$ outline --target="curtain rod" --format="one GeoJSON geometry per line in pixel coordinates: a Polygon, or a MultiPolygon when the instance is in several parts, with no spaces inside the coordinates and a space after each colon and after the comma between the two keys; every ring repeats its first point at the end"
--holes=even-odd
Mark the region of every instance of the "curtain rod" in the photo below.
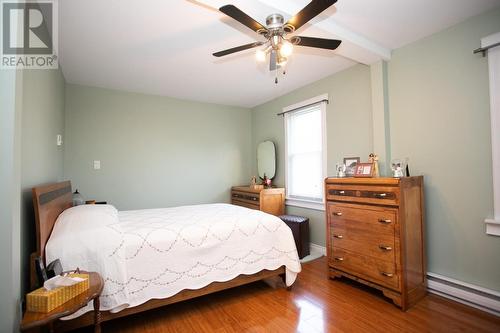
{"type": "Polygon", "coordinates": [[[328,105],[329,103],[328,99],[322,99],[322,100],[308,104],[302,106],[289,110],[278,113],[277,112],[277,116],[280,116],[290,112],[295,111],[299,109],[305,108],[309,106],[310,106],[324,102],[326,102],[328,105]]]}
{"type": "Polygon", "coordinates": [[[473,51],[473,54],[479,53],[481,52],[483,57],[485,57],[488,50],[491,48],[498,46],[500,46],[500,42],[484,47],[481,47],[473,51]]]}

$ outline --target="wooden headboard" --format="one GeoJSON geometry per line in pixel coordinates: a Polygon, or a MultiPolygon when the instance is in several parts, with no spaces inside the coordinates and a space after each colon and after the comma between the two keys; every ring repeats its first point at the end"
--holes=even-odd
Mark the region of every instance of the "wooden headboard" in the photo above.
{"type": "Polygon", "coordinates": [[[63,182],[50,184],[32,188],[33,202],[35,212],[37,251],[35,255],[40,256],[45,260],[45,246],[50,236],[57,218],[64,210],[72,206],[72,196],[71,181],[65,181],[63,182]]]}

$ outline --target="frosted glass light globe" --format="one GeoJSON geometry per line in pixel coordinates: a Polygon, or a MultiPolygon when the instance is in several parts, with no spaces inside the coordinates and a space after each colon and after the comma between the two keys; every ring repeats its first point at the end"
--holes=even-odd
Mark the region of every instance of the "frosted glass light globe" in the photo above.
{"type": "Polygon", "coordinates": [[[293,45],[289,42],[284,40],[280,47],[280,55],[285,58],[291,55],[293,51],[293,45]]]}
{"type": "Polygon", "coordinates": [[[266,52],[262,50],[258,49],[256,52],[256,57],[257,61],[262,62],[266,60],[266,52]]]}

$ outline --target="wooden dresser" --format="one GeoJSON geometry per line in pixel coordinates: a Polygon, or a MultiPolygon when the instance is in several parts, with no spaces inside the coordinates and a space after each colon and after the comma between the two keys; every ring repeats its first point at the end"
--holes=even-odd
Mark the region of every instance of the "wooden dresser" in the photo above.
{"type": "Polygon", "coordinates": [[[257,209],[276,216],[283,215],[285,211],[285,188],[280,188],[258,189],[253,189],[248,186],[236,186],[231,188],[231,204],[237,205],[253,209],[257,209]]]}
{"type": "Polygon", "coordinates": [[[423,176],[400,178],[326,178],[325,183],[325,192],[327,203],[327,250],[330,278],[344,276],[380,290],[405,311],[426,295],[426,265],[424,240],[423,193],[423,176]]]}

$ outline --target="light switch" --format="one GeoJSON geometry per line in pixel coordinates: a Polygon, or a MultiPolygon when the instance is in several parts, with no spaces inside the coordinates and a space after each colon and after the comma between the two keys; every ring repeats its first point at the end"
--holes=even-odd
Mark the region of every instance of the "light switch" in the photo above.
{"type": "Polygon", "coordinates": [[[59,134],[57,136],[56,143],[57,141],[57,146],[61,146],[63,142],[62,140],[62,136],[63,135],[59,134]]]}
{"type": "Polygon", "coordinates": [[[94,160],[93,163],[94,170],[99,170],[101,168],[101,164],[100,160],[94,160]]]}

